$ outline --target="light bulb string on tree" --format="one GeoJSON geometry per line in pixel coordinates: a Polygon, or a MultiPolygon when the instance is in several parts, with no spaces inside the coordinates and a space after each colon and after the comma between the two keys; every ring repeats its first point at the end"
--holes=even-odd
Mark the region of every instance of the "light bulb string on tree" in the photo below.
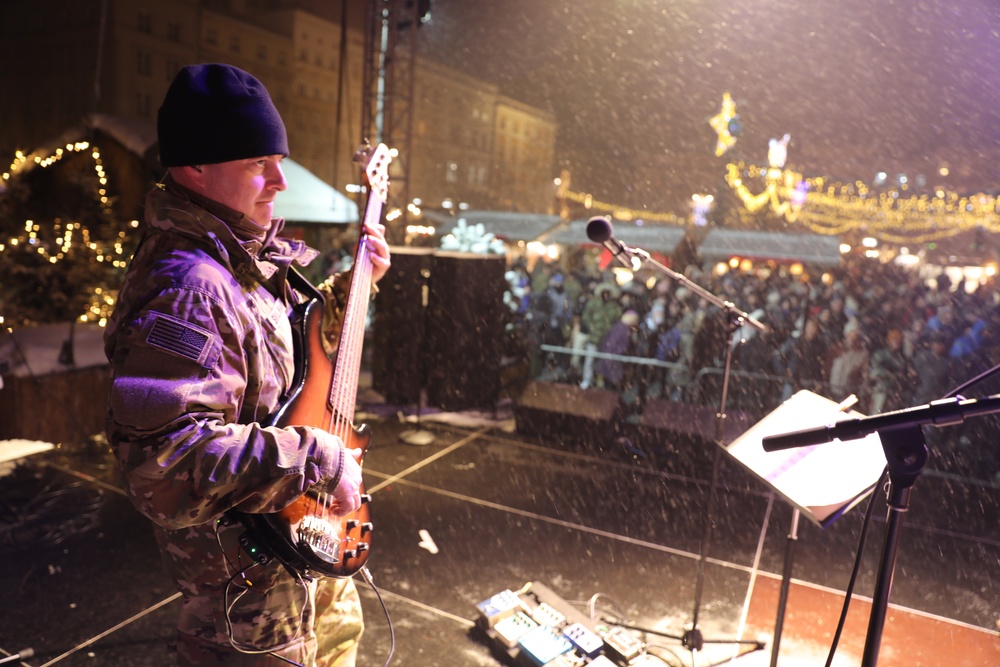
{"type": "MultiPolygon", "coordinates": [[[[128,258],[125,253],[129,231],[138,227],[138,221],[131,220],[127,230],[115,223],[114,202],[108,187],[109,178],[98,147],[87,141],[77,141],[58,148],[48,154],[16,152],[8,170],[0,174],[0,191],[9,193],[19,180],[35,169],[48,169],[73,154],[90,154],[94,180],[91,193],[97,206],[95,224],[106,229],[103,234],[96,234],[90,226],[74,215],[58,216],[42,222],[41,216],[32,216],[20,222],[9,220],[6,238],[0,237],[0,261],[12,269],[14,264],[20,264],[22,269],[61,271],[60,263],[67,262],[65,271],[80,278],[81,267],[92,261],[94,267],[104,265],[112,273],[125,269],[128,258]],[[51,269],[41,269],[38,261],[51,269]]],[[[103,323],[114,304],[114,292],[94,283],[89,301],[79,320],[103,323]]],[[[0,319],[7,326],[17,318],[9,317],[0,319]]],[[[92,278],[96,272],[87,272],[92,278]]]]}

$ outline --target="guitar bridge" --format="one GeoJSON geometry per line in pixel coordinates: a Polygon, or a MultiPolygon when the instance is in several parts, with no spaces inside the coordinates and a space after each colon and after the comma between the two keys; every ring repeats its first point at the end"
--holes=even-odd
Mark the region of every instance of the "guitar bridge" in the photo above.
{"type": "Polygon", "coordinates": [[[341,539],[337,526],[326,520],[314,515],[307,515],[301,521],[298,528],[299,547],[308,548],[315,556],[330,564],[340,564],[341,539]]]}

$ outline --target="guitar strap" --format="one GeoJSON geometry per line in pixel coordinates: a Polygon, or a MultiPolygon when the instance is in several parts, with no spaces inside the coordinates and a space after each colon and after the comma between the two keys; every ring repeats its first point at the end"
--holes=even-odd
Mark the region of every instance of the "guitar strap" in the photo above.
{"type": "Polygon", "coordinates": [[[322,302],[326,302],[324,296],[320,290],[303,276],[294,266],[290,266],[288,272],[288,282],[292,288],[310,300],[317,299],[322,302]]]}

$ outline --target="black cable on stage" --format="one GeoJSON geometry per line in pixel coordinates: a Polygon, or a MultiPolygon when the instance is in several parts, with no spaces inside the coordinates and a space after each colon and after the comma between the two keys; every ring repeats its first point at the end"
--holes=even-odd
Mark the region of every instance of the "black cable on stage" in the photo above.
{"type": "Polygon", "coordinates": [[[59,482],[45,473],[51,469],[40,470],[33,466],[20,465],[9,475],[0,478],[0,550],[9,551],[28,548],[52,547],[64,543],[71,537],[94,530],[101,525],[101,511],[106,501],[103,490],[81,481],[59,482]]]}
{"type": "MultiPolygon", "coordinates": [[[[831,667],[846,621],[850,603],[857,580],[861,564],[863,551],[871,521],[875,503],[876,493],[872,492],[862,524],[862,528],[856,553],[855,561],[845,594],[845,600],[836,630],[833,636],[830,650],[825,667],[831,667]]],[[[876,489],[883,487],[888,475],[888,468],[885,468],[876,485],[876,489]]]]}
{"type": "Polygon", "coordinates": [[[375,594],[383,610],[387,623],[390,639],[390,645],[388,655],[382,667],[387,667],[393,656],[396,642],[395,640],[394,629],[390,614],[379,590],[375,585],[370,572],[364,564],[359,571],[365,581],[371,588],[375,594]]]}

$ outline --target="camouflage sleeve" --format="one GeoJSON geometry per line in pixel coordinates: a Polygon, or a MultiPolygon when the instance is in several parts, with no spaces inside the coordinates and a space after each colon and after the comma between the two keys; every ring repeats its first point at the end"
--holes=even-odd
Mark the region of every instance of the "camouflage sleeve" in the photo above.
{"type": "Polygon", "coordinates": [[[248,355],[247,347],[256,339],[265,342],[269,337],[244,329],[231,304],[207,290],[172,287],[155,296],[118,334],[112,361],[114,376],[109,404],[108,435],[122,465],[131,498],[138,508],[158,524],[171,530],[204,523],[235,507],[248,512],[275,512],[292,502],[312,485],[334,477],[345,455],[342,441],[323,430],[306,427],[265,427],[267,412],[278,406],[261,400],[258,408],[250,404],[255,396],[266,395],[272,384],[286,386],[288,370],[273,362],[274,355],[262,349],[248,355]],[[248,368],[251,359],[274,364],[274,368],[248,368]],[[279,376],[282,383],[268,377],[268,372],[279,376]]]}

